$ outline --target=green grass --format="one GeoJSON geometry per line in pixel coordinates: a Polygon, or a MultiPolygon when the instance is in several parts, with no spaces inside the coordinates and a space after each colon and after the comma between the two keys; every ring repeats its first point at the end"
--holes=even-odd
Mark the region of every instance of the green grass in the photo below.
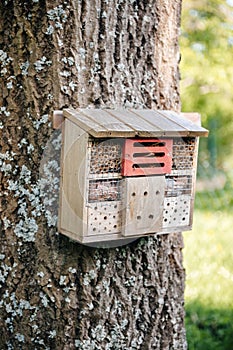
{"type": "Polygon", "coordinates": [[[186,289],[185,293],[186,309],[186,327],[189,350],[227,350],[233,349],[233,242],[233,187],[229,179],[222,190],[197,193],[193,230],[189,232],[184,233],[184,240],[185,244],[184,253],[184,263],[186,270],[186,289]]]}

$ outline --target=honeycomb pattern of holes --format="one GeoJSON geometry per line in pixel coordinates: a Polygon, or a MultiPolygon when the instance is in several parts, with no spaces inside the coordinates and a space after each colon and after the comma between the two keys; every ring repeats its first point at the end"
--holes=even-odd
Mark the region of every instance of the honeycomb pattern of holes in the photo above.
{"type": "Polygon", "coordinates": [[[88,226],[87,230],[89,235],[95,234],[97,233],[101,234],[105,234],[109,232],[108,230],[112,230],[111,231],[111,233],[115,233],[120,232],[121,228],[121,214],[120,216],[121,210],[121,202],[111,203],[113,202],[107,202],[109,203],[103,205],[103,201],[102,203],[90,203],[90,205],[88,205],[88,211],[87,215],[88,221],[88,226]],[[92,211],[93,212],[95,217],[98,219],[96,220],[95,221],[93,216],[89,215],[92,211]],[[95,233],[93,232],[92,227],[94,226],[98,228],[95,233]],[[94,207],[97,207],[97,211],[94,210],[94,207]],[[104,231],[104,227],[107,227],[107,230],[105,230],[104,231]],[[106,216],[106,219],[103,218],[106,216]],[[91,225],[93,222],[93,226],[91,225]],[[106,210],[103,209],[106,208],[106,210]],[[113,226],[116,225],[116,227],[113,226]]]}
{"type": "MultiPolygon", "coordinates": [[[[190,224],[190,219],[191,201],[191,197],[189,196],[180,196],[179,200],[175,197],[169,197],[169,202],[171,205],[168,210],[164,209],[163,214],[163,226],[164,228],[173,227],[186,226],[190,224]],[[183,203],[186,202],[186,204],[183,203]]],[[[166,198],[165,197],[164,204],[164,208],[167,208],[166,205],[168,203],[168,199],[166,198]]]]}

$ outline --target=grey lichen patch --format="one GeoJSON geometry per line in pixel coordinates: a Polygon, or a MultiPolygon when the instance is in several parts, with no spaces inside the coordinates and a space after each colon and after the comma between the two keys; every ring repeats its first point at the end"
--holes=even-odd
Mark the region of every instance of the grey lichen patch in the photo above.
{"type": "Polygon", "coordinates": [[[8,71],[8,67],[13,60],[13,58],[8,55],[8,53],[2,50],[0,50],[0,56],[1,70],[0,72],[1,76],[5,76],[6,75],[8,71]]]}

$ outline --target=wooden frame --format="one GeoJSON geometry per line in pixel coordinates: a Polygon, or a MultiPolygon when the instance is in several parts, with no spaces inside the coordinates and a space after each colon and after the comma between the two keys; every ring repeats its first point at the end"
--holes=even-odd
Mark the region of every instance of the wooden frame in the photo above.
{"type": "Polygon", "coordinates": [[[56,112],[55,127],[62,125],[61,181],[60,192],[59,217],[58,230],[74,240],[84,243],[90,243],[123,240],[151,234],[160,234],[188,230],[192,229],[192,224],[199,136],[207,136],[208,131],[200,126],[200,118],[198,114],[179,114],[169,111],[131,110],[64,110],[64,114],[56,112]],[[130,173],[124,163],[125,155],[131,152],[132,143],[141,140],[153,142],[159,138],[167,141],[166,166],[162,171],[143,173],[130,173]],[[189,120],[195,120],[198,125],[189,120]]]}

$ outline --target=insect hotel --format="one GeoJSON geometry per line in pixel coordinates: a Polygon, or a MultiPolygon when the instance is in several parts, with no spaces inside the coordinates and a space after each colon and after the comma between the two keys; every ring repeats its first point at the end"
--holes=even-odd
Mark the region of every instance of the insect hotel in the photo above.
{"type": "Polygon", "coordinates": [[[208,131],[195,122],[201,119],[198,114],[180,114],[170,111],[119,109],[63,109],[62,136],[61,176],[59,215],[59,231],[69,237],[82,243],[87,243],[134,238],[149,234],[174,232],[192,229],[192,222],[199,136],[208,136],[208,131]]]}

